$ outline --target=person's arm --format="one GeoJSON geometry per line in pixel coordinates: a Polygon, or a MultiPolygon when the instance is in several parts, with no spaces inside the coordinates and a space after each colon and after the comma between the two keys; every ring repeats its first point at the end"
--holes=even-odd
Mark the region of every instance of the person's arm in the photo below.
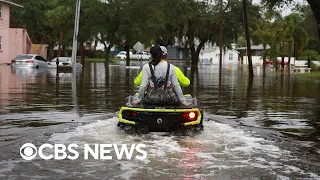
{"type": "Polygon", "coordinates": [[[142,79],[142,71],[140,71],[139,75],[135,78],[134,83],[136,86],[140,86],[142,79]]]}
{"type": "Polygon", "coordinates": [[[175,68],[176,75],[179,83],[182,87],[188,87],[190,85],[190,81],[183,73],[178,67],[174,66],[175,68]]]}
{"type": "Polygon", "coordinates": [[[148,68],[148,64],[146,67],[146,64],[143,68],[142,73],[142,79],[139,90],[139,94],[137,98],[136,99],[136,103],[140,103],[141,101],[144,97],[145,92],[147,88],[148,82],[149,81],[147,69],[148,68]]]}
{"type": "Polygon", "coordinates": [[[186,102],[186,101],[183,94],[182,90],[177,78],[176,71],[174,70],[172,71],[171,82],[172,84],[176,94],[179,100],[182,104],[186,102]]]}

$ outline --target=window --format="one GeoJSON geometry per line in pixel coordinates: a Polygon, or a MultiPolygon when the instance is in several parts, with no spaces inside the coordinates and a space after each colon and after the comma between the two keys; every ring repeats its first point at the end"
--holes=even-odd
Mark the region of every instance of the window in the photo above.
{"type": "Polygon", "coordinates": [[[2,5],[0,5],[0,20],[2,17],[2,5]]]}
{"type": "Polygon", "coordinates": [[[39,56],[36,56],[35,59],[42,61],[46,62],[44,61],[46,61],[43,57],[39,56]]]}
{"type": "Polygon", "coordinates": [[[233,53],[229,53],[229,60],[232,61],[233,59],[233,53]]]}
{"type": "Polygon", "coordinates": [[[0,51],[2,51],[2,36],[0,36],[0,51]]]}
{"type": "Polygon", "coordinates": [[[15,60],[19,60],[28,59],[32,59],[33,57],[34,56],[26,55],[20,55],[16,57],[15,60]]]}

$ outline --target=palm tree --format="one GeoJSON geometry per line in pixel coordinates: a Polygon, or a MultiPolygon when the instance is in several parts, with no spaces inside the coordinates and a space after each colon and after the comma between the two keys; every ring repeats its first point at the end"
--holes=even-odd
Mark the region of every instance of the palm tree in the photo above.
{"type": "Polygon", "coordinates": [[[287,25],[287,33],[286,33],[288,41],[288,54],[289,60],[288,58],[289,70],[290,73],[290,64],[292,52],[295,47],[296,51],[297,55],[298,55],[302,52],[303,48],[307,45],[309,40],[309,36],[307,32],[303,27],[299,26],[298,21],[299,23],[299,18],[297,14],[291,14],[287,16],[284,19],[287,25]]]}

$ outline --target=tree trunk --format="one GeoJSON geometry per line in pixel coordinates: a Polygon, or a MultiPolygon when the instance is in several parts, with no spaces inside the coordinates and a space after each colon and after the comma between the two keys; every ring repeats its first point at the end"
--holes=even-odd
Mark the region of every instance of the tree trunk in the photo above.
{"type": "Polygon", "coordinates": [[[105,49],[105,65],[108,66],[109,64],[109,56],[110,52],[106,46],[105,49]]]}
{"type": "Polygon", "coordinates": [[[307,0],[308,4],[309,3],[312,10],[315,18],[317,22],[318,31],[318,35],[320,39],[320,1],[318,0],[307,0]]]}
{"type": "Polygon", "coordinates": [[[199,59],[195,51],[193,51],[192,53],[191,51],[191,56],[192,60],[191,65],[193,66],[197,66],[198,64],[198,59],[199,59]]]}
{"type": "Polygon", "coordinates": [[[109,46],[106,45],[106,43],[102,43],[104,44],[105,54],[105,65],[108,66],[109,64],[109,59],[110,51],[113,46],[113,44],[109,44],[109,46]]]}
{"type": "Polygon", "coordinates": [[[199,61],[199,56],[200,52],[203,47],[205,43],[205,41],[201,40],[200,44],[197,47],[197,49],[195,49],[194,41],[193,39],[195,38],[191,38],[191,41],[190,39],[189,44],[191,52],[191,56],[192,60],[191,65],[193,66],[197,66],[199,61]]]}
{"type": "Polygon", "coordinates": [[[284,72],[284,60],[285,58],[283,54],[281,57],[281,71],[284,72]]]}
{"type": "Polygon", "coordinates": [[[61,45],[63,38],[63,34],[64,33],[60,32],[60,40],[58,48],[58,52],[57,56],[60,57],[61,57],[61,45]]]}
{"type": "Polygon", "coordinates": [[[247,44],[248,55],[246,56],[248,56],[249,68],[249,75],[252,79],[253,75],[253,69],[251,53],[251,47],[250,38],[248,22],[247,13],[247,0],[243,0],[244,18],[245,32],[247,44]]]}
{"type": "Polygon", "coordinates": [[[50,47],[49,50],[48,60],[50,60],[50,62],[53,58],[54,48],[54,43],[50,43],[49,46],[50,47]]]}
{"type": "Polygon", "coordinates": [[[287,64],[288,68],[287,66],[288,70],[289,75],[290,73],[290,66],[291,58],[291,54],[288,58],[288,66],[287,64]]]}
{"type": "Polygon", "coordinates": [[[265,55],[266,49],[266,44],[263,44],[263,53],[264,51],[263,56],[263,76],[265,76],[266,66],[266,53],[265,55]]]}
{"type": "Polygon", "coordinates": [[[63,56],[64,58],[65,54],[65,46],[66,48],[65,44],[62,44],[61,51],[61,56],[63,56]]]}
{"type": "Polygon", "coordinates": [[[96,50],[98,42],[98,40],[96,37],[94,45],[93,54],[92,55],[94,59],[96,56],[96,50]]]}
{"type": "Polygon", "coordinates": [[[126,62],[126,66],[130,66],[130,44],[128,40],[126,40],[125,46],[125,50],[127,54],[126,62]]]}
{"type": "Polygon", "coordinates": [[[291,58],[292,52],[293,42],[290,42],[289,45],[289,51],[288,55],[289,53],[288,62],[288,66],[287,64],[288,68],[287,66],[288,72],[290,75],[290,68],[291,58]]]}
{"type": "Polygon", "coordinates": [[[80,47],[81,59],[81,63],[84,67],[85,63],[84,52],[84,43],[82,42],[80,42],[80,47]]]}
{"type": "Polygon", "coordinates": [[[188,42],[185,42],[184,47],[184,57],[186,61],[186,66],[189,66],[190,64],[189,51],[188,46],[188,42]]]}
{"type": "Polygon", "coordinates": [[[280,50],[281,60],[281,73],[283,73],[284,69],[284,46],[281,42],[280,46],[280,50]]]}

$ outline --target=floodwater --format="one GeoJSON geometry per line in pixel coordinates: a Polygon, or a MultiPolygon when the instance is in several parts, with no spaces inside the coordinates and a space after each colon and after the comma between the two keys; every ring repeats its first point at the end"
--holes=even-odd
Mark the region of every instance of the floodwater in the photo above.
{"type": "MultiPolygon", "coordinates": [[[[87,63],[84,71],[76,73],[76,86],[72,86],[72,73],[59,73],[58,80],[54,69],[13,69],[5,65],[0,65],[0,179],[168,179],[320,179],[320,81],[300,79],[292,75],[278,75],[269,69],[265,77],[261,76],[259,68],[255,68],[255,76],[251,85],[248,81],[245,67],[223,67],[222,76],[219,76],[219,66],[199,66],[198,71],[192,71],[184,67],[183,63],[176,63],[192,81],[190,87],[182,89],[185,93],[189,93],[200,100],[201,106],[205,111],[204,118],[204,129],[201,133],[188,136],[177,135],[170,133],[152,133],[141,135],[128,134],[117,129],[117,112],[124,103],[124,98],[138,90],[133,81],[139,72],[139,68],[126,69],[122,64],[105,67],[103,63],[87,63]],[[133,159],[116,159],[114,153],[111,160],[83,158],[83,145],[88,144],[123,144],[129,145],[142,143],[146,145],[147,158],[143,160],[133,159]],[[20,154],[20,147],[26,143],[31,143],[38,147],[44,143],[69,145],[74,143],[80,146],[78,160],[44,160],[37,157],[31,161],[23,160],[20,154]]],[[[48,147],[46,153],[51,153],[48,147]]]]}

